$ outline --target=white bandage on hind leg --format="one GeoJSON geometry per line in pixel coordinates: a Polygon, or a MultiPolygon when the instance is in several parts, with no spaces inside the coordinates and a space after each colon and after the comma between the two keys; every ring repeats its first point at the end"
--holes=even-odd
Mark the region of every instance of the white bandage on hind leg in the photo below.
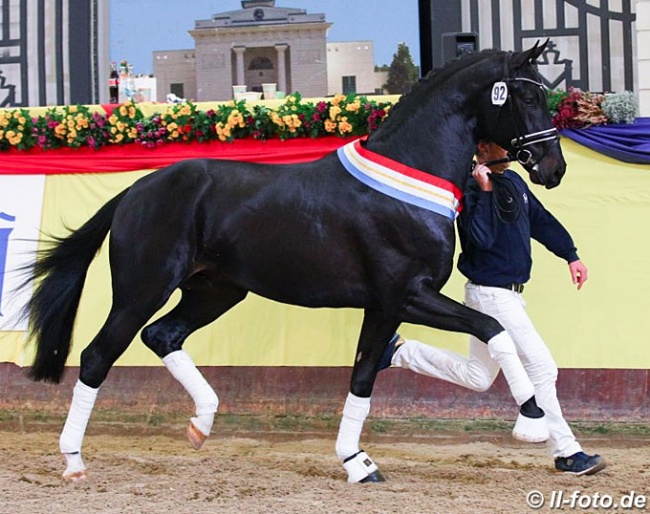
{"type": "Polygon", "coordinates": [[[534,387],[525,370],[518,355],[513,341],[505,330],[488,340],[488,350],[491,357],[499,363],[510,389],[512,395],[518,405],[521,405],[534,395],[534,387]]]}
{"type": "Polygon", "coordinates": [[[192,418],[192,422],[204,435],[209,436],[214,419],[214,415],[218,407],[218,397],[214,391],[197,368],[189,355],[183,350],[179,350],[169,354],[162,359],[164,363],[174,378],[180,382],[193,399],[196,407],[196,417],[192,418]]]}
{"type": "Polygon", "coordinates": [[[370,398],[362,398],[349,393],[346,399],[336,444],[336,452],[339,459],[343,460],[359,452],[359,442],[364,423],[370,410],[370,398]]]}
{"type": "Polygon", "coordinates": [[[59,440],[61,453],[70,454],[80,452],[87,425],[95,403],[99,389],[95,389],[87,386],[78,379],[73,390],[73,398],[65,424],[59,440]]]}

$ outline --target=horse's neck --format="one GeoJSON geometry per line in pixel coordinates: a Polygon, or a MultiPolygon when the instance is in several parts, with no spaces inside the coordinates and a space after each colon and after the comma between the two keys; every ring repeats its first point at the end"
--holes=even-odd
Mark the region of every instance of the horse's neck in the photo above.
{"type": "MultiPolygon", "coordinates": [[[[410,115],[408,120],[403,120],[392,129],[372,135],[368,142],[368,149],[411,167],[450,181],[462,190],[467,178],[476,145],[475,136],[476,119],[471,116],[464,116],[460,114],[431,115],[431,109],[422,109],[416,114],[410,115]],[[435,123],[435,119],[444,121],[435,123]]],[[[384,123],[390,121],[390,117],[384,123]]]]}
{"type": "Polygon", "coordinates": [[[499,79],[503,72],[501,65],[496,66],[486,58],[469,66],[461,68],[445,78],[440,76],[431,81],[418,84],[414,90],[403,97],[387,118],[369,138],[368,148],[399,162],[450,181],[462,190],[469,174],[470,164],[476,148],[478,131],[477,94],[486,85],[499,79]]]}

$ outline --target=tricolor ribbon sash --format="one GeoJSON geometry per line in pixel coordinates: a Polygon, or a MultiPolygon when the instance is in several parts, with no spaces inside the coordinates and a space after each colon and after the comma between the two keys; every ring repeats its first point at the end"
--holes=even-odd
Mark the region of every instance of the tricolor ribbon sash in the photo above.
{"type": "Polygon", "coordinates": [[[460,201],[463,194],[455,185],[448,181],[402,164],[368,150],[361,145],[361,140],[358,139],[339,148],[337,152],[340,160],[346,170],[356,178],[368,186],[391,197],[442,215],[454,220],[460,210],[460,201]]]}

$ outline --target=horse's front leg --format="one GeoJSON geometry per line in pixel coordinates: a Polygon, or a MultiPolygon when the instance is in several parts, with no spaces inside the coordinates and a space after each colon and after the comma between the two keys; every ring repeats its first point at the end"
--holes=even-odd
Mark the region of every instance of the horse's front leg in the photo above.
{"type": "Polygon", "coordinates": [[[534,387],[525,370],[517,353],[514,341],[496,319],[457,302],[436,291],[426,278],[419,281],[416,288],[409,294],[402,313],[402,318],[404,322],[423,325],[443,330],[468,333],[487,344],[490,357],[499,364],[509,386],[512,395],[516,402],[520,406],[534,397],[534,387]]]}
{"type": "Polygon", "coordinates": [[[379,367],[380,360],[389,341],[397,329],[399,324],[396,320],[388,320],[382,312],[366,311],[364,317],[351,379],[351,387],[345,403],[336,444],[336,452],[348,474],[348,482],[356,483],[383,482],[384,478],[373,461],[359,446],[360,438],[364,423],[370,411],[370,398],[379,367]]]}

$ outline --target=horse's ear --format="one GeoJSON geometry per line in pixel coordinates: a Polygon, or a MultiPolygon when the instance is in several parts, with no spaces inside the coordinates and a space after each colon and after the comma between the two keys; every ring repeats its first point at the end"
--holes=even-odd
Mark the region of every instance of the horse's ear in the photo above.
{"type": "Polygon", "coordinates": [[[512,63],[512,67],[516,69],[522,67],[527,64],[534,62],[544,51],[549,41],[548,37],[545,42],[540,45],[539,39],[533,47],[528,50],[522,52],[513,59],[512,63]]]}

